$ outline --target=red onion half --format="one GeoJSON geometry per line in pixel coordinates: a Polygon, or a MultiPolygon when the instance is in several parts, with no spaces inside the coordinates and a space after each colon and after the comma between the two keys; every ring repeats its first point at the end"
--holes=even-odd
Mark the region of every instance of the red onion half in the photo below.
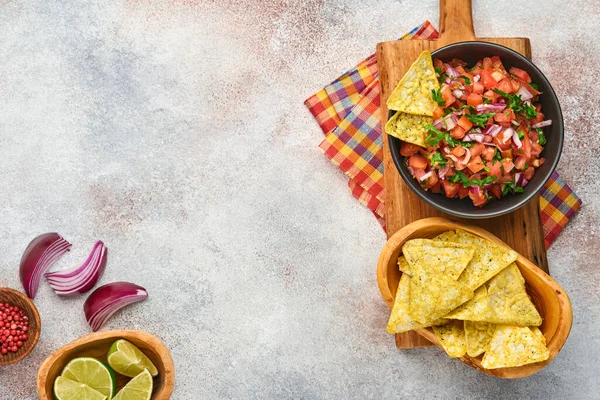
{"type": "Polygon", "coordinates": [[[40,235],[33,239],[25,250],[20,263],[20,279],[26,293],[30,298],[34,298],[37,292],[41,278],[45,271],[66,252],[70,249],[71,244],[55,232],[40,235]]]}
{"type": "Polygon", "coordinates": [[[102,241],[97,241],[90,254],[81,266],[69,271],[59,271],[45,274],[46,279],[54,291],[60,295],[69,295],[77,293],[84,293],[90,290],[96,283],[102,274],[105,268],[107,253],[107,249],[102,241]]]}
{"type": "Polygon", "coordinates": [[[99,330],[106,321],[118,310],[130,304],[144,300],[148,297],[148,293],[143,287],[127,282],[114,282],[102,286],[96,289],[87,299],[84,304],[84,312],[87,320],[93,331],[99,330]]]}

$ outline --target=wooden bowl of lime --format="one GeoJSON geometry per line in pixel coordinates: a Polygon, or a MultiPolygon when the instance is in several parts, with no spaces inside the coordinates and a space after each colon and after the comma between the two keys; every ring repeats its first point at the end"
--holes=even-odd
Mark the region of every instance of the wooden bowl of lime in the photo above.
{"type": "Polygon", "coordinates": [[[174,366],[172,358],[166,346],[156,337],[145,332],[129,330],[119,330],[88,334],[60,348],[46,359],[38,370],[37,381],[38,396],[42,400],[75,400],[83,398],[94,400],[122,400],[126,399],[145,400],[166,400],[170,398],[174,385],[174,366]]]}

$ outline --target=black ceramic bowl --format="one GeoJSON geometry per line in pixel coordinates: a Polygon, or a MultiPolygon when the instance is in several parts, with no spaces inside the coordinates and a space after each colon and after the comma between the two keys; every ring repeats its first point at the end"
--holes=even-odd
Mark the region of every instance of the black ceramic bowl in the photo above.
{"type": "MultiPolygon", "coordinates": [[[[432,57],[447,62],[454,58],[464,60],[471,68],[477,61],[486,57],[499,56],[507,70],[513,66],[527,71],[542,93],[539,98],[545,119],[551,119],[553,125],[543,128],[547,141],[541,156],[545,158],[545,163],[537,169],[533,178],[524,189],[523,193],[511,194],[504,196],[499,200],[493,199],[482,208],[474,206],[470,199],[447,198],[443,193],[433,193],[429,191],[425,191],[409,173],[404,161],[405,157],[400,154],[400,140],[394,137],[389,136],[389,145],[393,160],[401,176],[414,193],[430,205],[442,211],[455,216],[472,219],[479,219],[495,217],[509,213],[521,207],[531,200],[540,190],[553,173],[559,161],[563,145],[563,118],[558,100],[549,82],[540,70],[529,60],[520,54],[506,47],[486,42],[463,42],[449,45],[432,52],[432,57]]],[[[395,111],[390,111],[390,118],[395,111]]]]}

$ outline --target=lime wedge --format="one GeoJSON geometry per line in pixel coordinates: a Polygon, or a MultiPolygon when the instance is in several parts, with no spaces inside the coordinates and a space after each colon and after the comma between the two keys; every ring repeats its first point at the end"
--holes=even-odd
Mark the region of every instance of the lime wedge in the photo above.
{"type": "Polygon", "coordinates": [[[111,347],[107,357],[109,365],[118,373],[129,377],[135,377],[146,369],[150,372],[151,376],[158,376],[158,370],[146,355],[139,349],[128,341],[119,338],[111,347]]]}
{"type": "Polygon", "coordinates": [[[149,371],[146,368],[145,370],[129,381],[117,394],[112,400],[148,400],[151,398],[153,386],[153,379],[149,371]]]}
{"type": "Polygon", "coordinates": [[[105,400],[108,398],[98,391],[84,384],[59,376],[54,383],[54,395],[57,400],[105,400]]]}
{"type": "Polygon", "coordinates": [[[116,380],[113,371],[97,359],[89,357],[82,357],[80,358],[75,358],[66,365],[61,374],[62,377],[88,386],[110,399],[113,397],[116,391],[116,380]]]}

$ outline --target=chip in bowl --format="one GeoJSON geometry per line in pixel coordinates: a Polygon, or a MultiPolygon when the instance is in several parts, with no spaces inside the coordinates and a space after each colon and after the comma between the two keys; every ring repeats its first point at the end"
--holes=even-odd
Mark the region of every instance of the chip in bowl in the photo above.
{"type": "Polygon", "coordinates": [[[425,127],[433,122],[432,117],[405,113],[398,111],[388,121],[385,126],[385,132],[388,134],[406,142],[412,143],[422,147],[426,147],[424,139],[426,130],[425,127]]]}
{"type": "Polygon", "coordinates": [[[533,329],[540,330],[536,328],[523,327],[508,325],[498,325],[490,342],[489,349],[485,353],[481,363],[484,368],[490,369],[510,367],[515,367],[542,361],[549,359],[549,351],[546,346],[545,340],[541,334],[533,331],[533,329]]]}
{"type": "Polygon", "coordinates": [[[467,244],[437,241],[426,239],[414,239],[406,242],[402,250],[407,262],[412,270],[414,265],[426,269],[429,273],[444,275],[448,276],[456,280],[471,261],[475,252],[475,247],[467,244]]]}
{"type": "Polygon", "coordinates": [[[475,291],[473,298],[446,315],[446,318],[473,321],[490,321],[494,319],[494,314],[490,302],[487,289],[485,285],[483,285],[475,291]]]}
{"type": "Polygon", "coordinates": [[[464,356],[467,352],[467,348],[465,336],[465,330],[463,325],[463,321],[453,320],[443,325],[433,327],[433,331],[437,338],[440,344],[449,356],[455,358],[464,356]]]}
{"type": "Polygon", "coordinates": [[[471,357],[476,357],[483,353],[489,349],[489,345],[496,328],[495,324],[483,322],[478,322],[465,320],[464,323],[465,334],[467,350],[467,354],[471,357]]]}

